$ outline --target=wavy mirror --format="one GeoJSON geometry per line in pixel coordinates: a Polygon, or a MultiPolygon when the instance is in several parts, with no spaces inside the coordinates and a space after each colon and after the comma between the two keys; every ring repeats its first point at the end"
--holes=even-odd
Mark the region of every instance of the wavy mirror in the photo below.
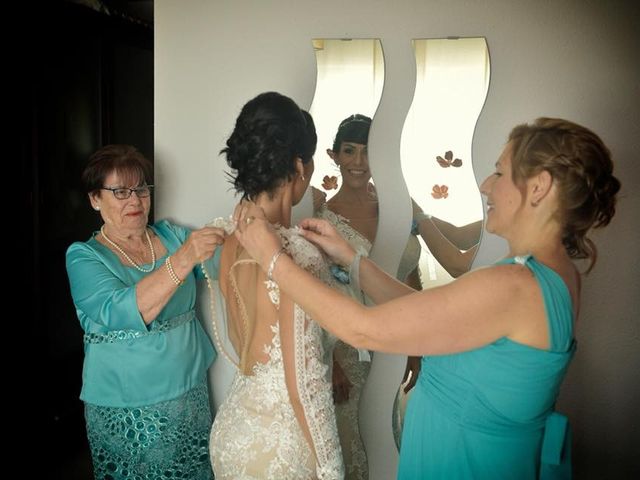
{"type": "Polygon", "coordinates": [[[324,153],[326,149],[331,149],[341,121],[354,114],[360,114],[373,118],[381,98],[384,79],[384,61],[380,39],[314,39],[313,44],[317,65],[317,75],[316,88],[310,112],[314,119],[318,136],[318,146],[315,160],[315,170],[311,183],[313,187],[326,194],[326,200],[331,199],[340,189],[342,182],[340,171],[334,160],[324,153]]]}
{"type": "MultiPolygon", "coordinates": [[[[376,39],[314,39],[313,44],[317,61],[317,79],[315,95],[310,111],[314,119],[318,136],[318,146],[315,158],[315,171],[311,181],[314,200],[314,215],[329,220],[336,228],[356,249],[369,252],[377,234],[378,216],[378,200],[368,161],[368,142],[369,128],[382,94],[384,75],[384,63],[380,41],[376,39]]],[[[348,478],[368,478],[368,465],[364,442],[360,432],[359,411],[360,397],[371,366],[369,351],[360,351],[337,340],[333,353],[333,392],[338,430],[348,478]]],[[[352,290],[345,284],[345,289],[360,302],[365,301],[360,291],[352,290]]]]}
{"type": "Polygon", "coordinates": [[[416,86],[413,100],[404,127],[401,142],[401,167],[414,207],[414,233],[418,233],[422,249],[420,261],[420,274],[423,287],[430,287],[445,283],[467,271],[471,266],[482,231],[483,210],[480,192],[474,175],[471,155],[474,129],[487,95],[490,75],[489,54],[485,38],[450,38],[446,39],[418,39],[413,41],[416,63],[416,86]]]}
{"type": "MultiPolygon", "coordinates": [[[[412,238],[417,238],[421,247],[418,263],[419,277],[419,288],[429,288],[446,283],[469,270],[475,256],[482,232],[483,208],[479,189],[474,175],[471,155],[474,129],[487,95],[490,75],[490,65],[488,49],[484,38],[449,38],[445,39],[423,39],[413,40],[416,64],[416,84],[413,101],[406,118],[401,140],[401,164],[404,178],[412,201],[413,213],[412,238]]],[[[393,433],[399,449],[405,407],[408,397],[402,384],[398,390],[392,414],[393,433]]]]}

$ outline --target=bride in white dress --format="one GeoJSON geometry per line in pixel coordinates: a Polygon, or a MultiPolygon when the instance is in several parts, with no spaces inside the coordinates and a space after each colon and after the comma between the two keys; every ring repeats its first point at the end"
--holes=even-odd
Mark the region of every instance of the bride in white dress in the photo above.
{"type": "MultiPolygon", "coordinates": [[[[344,469],[337,431],[331,384],[331,360],[334,340],[273,284],[232,235],[226,240],[221,255],[219,280],[227,311],[226,333],[234,349],[238,368],[227,397],[216,414],[210,438],[210,456],[216,479],[343,479],[344,469]]],[[[325,282],[334,285],[325,257],[291,227],[291,207],[301,200],[314,169],[312,157],[316,144],[315,128],[309,114],[301,111],[290,98],[271,92],[259,95],[244,106],[223,152],[232,171],[235,189],[263,209],[270,222],[276,225],[286,252],[301,266],[325,282]]]]}

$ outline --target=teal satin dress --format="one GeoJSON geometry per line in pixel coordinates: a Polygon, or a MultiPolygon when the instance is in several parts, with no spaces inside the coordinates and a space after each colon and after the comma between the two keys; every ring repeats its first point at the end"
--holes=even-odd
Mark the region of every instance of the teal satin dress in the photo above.
{"type": "Polygon", "coordinates": [[[529,256],[507,259],[500,263],[522,263],[532,271],[541,288],[548,320],[551,346],[549,350],[538,349],[503,338],[481,348],[455,354],[423,357],[421,373],[408,404],[403,431],[398,479],[502,479],[571,478],[570,435],[567,419],[553,410],[561,383],[575,351],[572,302],[568,289],[559,275],[529,256]]]}

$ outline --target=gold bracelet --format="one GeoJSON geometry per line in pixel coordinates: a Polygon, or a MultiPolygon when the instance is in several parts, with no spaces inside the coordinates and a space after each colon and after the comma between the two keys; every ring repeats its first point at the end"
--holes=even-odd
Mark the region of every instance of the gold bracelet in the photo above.
{"type": "Polygon", "coordinates": [[[179,287],[183,285],[184,284],[184,280],[179,279],[174,270],[170,259],[170,256],[167,256],[165,263],[169,275],[174,283],[179,287]]]}

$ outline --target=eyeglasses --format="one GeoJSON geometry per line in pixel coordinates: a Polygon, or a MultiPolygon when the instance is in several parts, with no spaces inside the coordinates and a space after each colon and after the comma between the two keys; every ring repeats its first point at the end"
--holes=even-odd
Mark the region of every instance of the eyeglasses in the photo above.
{"type": "Polygon", "coordinates": [[[144,185],[134,188],[125,188],[119,187],[115,188],[111,187],[102,187],[101,190],[107,190],[111,191],[116,199],[123,200],[130,198],[131,194],[135,192],[138,198],[145,198],[150,196],[153,186],[155,185],[144,185]]]}

